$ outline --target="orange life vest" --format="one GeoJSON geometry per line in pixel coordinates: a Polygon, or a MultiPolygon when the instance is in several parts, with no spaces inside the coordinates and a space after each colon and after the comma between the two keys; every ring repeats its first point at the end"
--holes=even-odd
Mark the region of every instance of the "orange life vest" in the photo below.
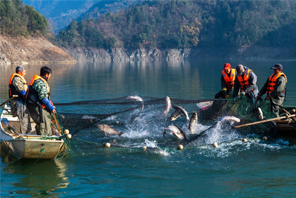
{"type": "Polygon", "coordinates": [[[269,94],[274,90],[276,83],[277,79],[281,76],[284,76],[286,80],[286,84],[287,83],[287,79],[286,75],[282,72],[281,72],[277,74],[273,74],[269,77],[268,82],[267,89],[266,93],[269,94]]]}
{"type": "Polygon", "coordinates": [[[234,86],[235,78],[235,71],[236,71],[235,69],[231,69],[231,72],[229,77],[224,70],[222,70],[222,74],[225,82],[226,84],[227,90],[231,90],[234,86]]]}
{"type": "Polygon", "coordinates": [[[250,71],[253,71],[249,69],[244,73],[243,77],[242,75],[240,75],[237,77],[241,87],[241,91],[245,91],[243,90],[246,89],[249,85],[249,78],[250,74],[249,76],[250,71]]]}
{"type": "MultiPolygon", "coordinates": [[[[50,92],[50,88],[46,80],[40,76],[38,75],[34,75],[29,84],[29,86],[26,97],[30,100],[27,101],[30,102],[36,103],[42,105],[43,108],[46,108],[46,106],[41,103],[39,99],[38,94],[32,87],[32,85],[33,85],[35,81],[40,79],[46,84],[47,88],[47,96],[46,96],[49,100],[50,92]]],[[[54,104],[50,101],[52,105],[54,104]]]]}
{"type": "Polygon", "coordinates": [[[40,79],[46,84],[47,88],[47,98],[49,98],[50,92],[50,88],[46,80],[40,76],[38,75],[34,75],[29,84],[29,89],[31,87],[36,80],[40,79]]]}
{"type": "Polygon", "coordinates": [[[19,95],[19,94],[16,90],[14,86],[12,86],[12,82],[14,78],[15,76],[16,78],[16,76],[21,78],[24,85],[24,89],[26,92],[28,88],[26,80],[25,81],[24,77],[17,73],[13,73],[10,78],[9,83],[9,97],[12,97],[12,95],[19,95]]]}

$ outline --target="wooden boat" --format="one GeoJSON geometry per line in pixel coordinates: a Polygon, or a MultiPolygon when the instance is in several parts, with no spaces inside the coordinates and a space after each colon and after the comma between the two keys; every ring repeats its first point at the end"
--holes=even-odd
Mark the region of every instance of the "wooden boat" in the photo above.
{"type": "MultiPolygon", "coordinates": [[[[9,106],[5,106],[1,113],[0,119],[1,119],[0,137],[1,145],[7,148],[13,155],[19,159],[55,159],[58,155],[58,154],[62,152],[65,147],[64,142],[60,135],[56,135],[48,137],[42,135],[38,135],[33,131],[29,134],[21,134],[17,132],[17,128],[20,126],[18,117],[12,117],[11,113],[9,106]]],[[[31,121],[32,128],[33,130],[35,124],[31,121]]]]}
{"type": "MultiPolygon", "coordinates": [[[[287,110],[291,111],[295,113],[295,111],[293,107],[288,107],[286,108],[281,110],[282,114],[281,113],[281,118],[272,118],[272,123],[273,121],[276,125],[276,134],[277,136],[290,137],[296,137],[296,116],[292,115],[287,110]]],[[[208,114],[214,115],[210,118],[216,118],[215,116],[221,112],[223,112],[219,110],[225,107],[223,106],[216,107],[213,101],[208,101],[204,102],[201,102],[196,104],[200,115],[207,119],[209,118],[208,114]],[[205,115],[202,114],[207,114],[205,115]]],[[[259,122],[266,123],[265,120],[263,120],[258,122],[259,125],[261,123],[259,122]]],[[[252,125],[252,122],[248,124],[252,125]]]]}

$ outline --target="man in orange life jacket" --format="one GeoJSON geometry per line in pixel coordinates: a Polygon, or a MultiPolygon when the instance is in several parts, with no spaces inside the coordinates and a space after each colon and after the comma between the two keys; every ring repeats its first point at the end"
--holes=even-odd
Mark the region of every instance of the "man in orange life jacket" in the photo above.
{"type": "Polygon", "coordinates": [[[282,72],[283,68],[282,64],[277,64],[273,67],[270,68],[274,70],[274,73],[269,77],[257,96],[257,100],[261,97],[266,93],[267,95],[265,99],[266,100],[270,100],[271,102],[271,110],[278,118],[279,116],[279,110],[283,103],[285,96],[286,87],[287,79],[286,75],[282,72]]]}
{"type": "Polygon", "coordinates": [[[18,116],[20,123],[20,132],[24,134],[24,133],[28,133],[31,131],[30,118],[25,99],[27,88],[27,83],[24,77],[25,77],[26,73],[26,69],[22,66],[17,66],[16,69],[16,73],[13,73],[10,78],[9,83],[9,95],[10,99],[13,95],[18,95],[18,97],[13,99],[10,103],[12,116],[14,117],[18,116]]]}
{"type": "Polygon", "coordinates": [[[257,80],[257,77],[254,72],[247,67],[242,65],[243,64],[239,64],[236,68],[237,74],[237,78],[236,76],[234,87],[233,97],[237,97],[240,90],[240,95],[246,95],[246,96],[254,101],[255,101],[256,98],[258,94],[258,88],[256,84],[257,80]]]}
{"type": "Polygon", "coordinates": [[[49,67],[45,66],[43,66],[40,70],[40,77],[39,75],[35,75],[32,79],[29,84],[29,89],[27,95],[28,104],[28,108],[30,113],[30,115],[36,124],[36,133],[39,135],[45,135],[50,136],[52,135],[51,122],[51,114],[49,113],[56,113],[55,107],[53,105],[49,98],[50,92],[50,88],[47,82],[50,78],[52,73],[52,71],[49,67]]]}
{"type": "Polygon", "coordinates": [[[229,63],[225,63],[222,71],[221,82],[221,86],[222,90],[215,95],[215,98],[229,98],[233,93],[234,84],[236,76],[236,70],[231,68],[231,66],[229,63]]]}

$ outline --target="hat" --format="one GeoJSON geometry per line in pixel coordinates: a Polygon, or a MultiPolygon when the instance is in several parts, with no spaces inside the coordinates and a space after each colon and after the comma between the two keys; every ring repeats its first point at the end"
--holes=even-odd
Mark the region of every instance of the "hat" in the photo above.
{"type": "Polygon", "coordinates": [[[22,71],[26,70],[24,66],[20,65],[16,67],[16,73],[20,72],[24,72],[22,71]]]}
{"type": "Polygon", "coordinates": [[[283,70],[283,66],[281,64],[277,64],[274,66],[270,68],[273,69],[278,69],[282,71],[283,70]]]}
{"type": "Polygon", "coordinates": [[[229,63],[225,63],[224,66],[223,70],[224,68],[224,70],[227,69],[231,68],[231,65],[229,63]]]}
{"type": "Polygon", "coordinates": [[[237,65],[236,70],[238,75],[241,75],[242,74],[244,70],[244,66],[242,64],[238,64],[240,65],[237,65]]]}

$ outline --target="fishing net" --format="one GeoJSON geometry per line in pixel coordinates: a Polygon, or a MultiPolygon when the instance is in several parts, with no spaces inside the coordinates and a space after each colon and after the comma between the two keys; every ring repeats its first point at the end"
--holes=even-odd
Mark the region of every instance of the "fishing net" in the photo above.
{"type": "Polygon", "coordinates": [[[69,129],[73,137],[68,143],[73,151],[94,153],[96,149],[104,146],[106,142],[111,143],[112,147],[117,147],[131,149],[146,146],[154,147],[156,143],[158,147],[175,147],[180,143],[190,146],[196,146],[210,144],[214,142],[227,142],[246,134],[251,134],[274,135],[277,129],[275,122],[270,122],[234,129],[232,127],[238,124],[250,123],[264,119],[274,118],[275,116],[271,111],[271,106],[270,101],[253,101],[243,95],[241,98],[231,99],[203,99],[191,100],[170,98],[171,104],[180,106],[185,109],[191,117],[193,111],[198,112],[198,123],[193,134],[187,129],[191,122],[187,120],[184,115],[172,122],[169,118],[174,110],[170,110],[168,114],[163,113],[166,107],[166,98],[146,97],[142,97],[143,101],[128,100],[124,97],[110,99],[90,100],[67,103],[54,104],[57,108],[59,121],[63,127],[69,129]],[[187,135],[187,140],[178,140],[172,136],[164,138],[163,133],[164,129],[172,123],[184,131],[187,135]],[[116,131],[124,133],[120,136],[112,135],[104,135],[97,125],[106,124],[116,131]],[[229,115],[240,119],[239,123],[229,119],[229,115]]]}

